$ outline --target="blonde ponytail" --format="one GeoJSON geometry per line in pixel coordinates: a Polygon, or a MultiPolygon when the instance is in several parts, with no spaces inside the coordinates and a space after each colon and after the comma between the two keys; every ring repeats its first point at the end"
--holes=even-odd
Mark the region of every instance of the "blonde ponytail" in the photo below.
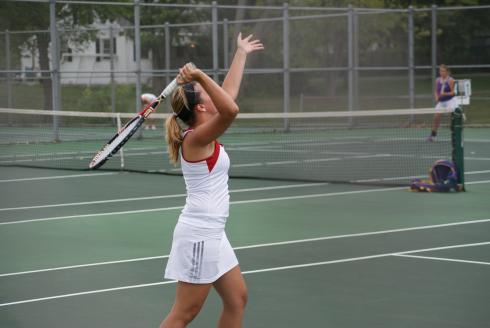
{"type": "Polygon", "coordinates": [[[182,136],[183,129],[179,123],[179,121],[185,125],[189,126],[193,123],[194,119],[194,115],[187,119],[189,120],[184,122],[177,118],[177,116],[184,108],[188,108],[188,104],[185,92],[182,86],[179,86],[174,92],[172,96],[171,106],[174,114],[167,118],[165,122],[166,140],[168,148],[169,160],[173,165],[177,165],[179,158],[179,152],[182,145],[183,139],[183,134],[182,136]]]}
{"type": "Polygon", "coordinates": [[[178,163],[180,147],[181,147],[183,139],[182,134],[182,130],[180,126],[177,121],[177,117],[175,115],[171,115],[166,119],[165,124],[166,136],[166,140],[168,148],[168,154],[170,163],[174,165],[178,163]]]}

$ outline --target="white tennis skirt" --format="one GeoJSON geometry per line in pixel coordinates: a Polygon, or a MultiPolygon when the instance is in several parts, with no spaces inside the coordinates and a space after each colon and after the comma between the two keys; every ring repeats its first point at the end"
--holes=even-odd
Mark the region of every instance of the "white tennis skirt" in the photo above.
{"type": "Polygon", "coordinates": [[[456,99],[456,97],[454,97],[447,101],[441,101],[437,103],[435,109],[438,110],[442,111],[454,109],[458,107],[458,103],[456,99]]]}
{"type": "Polygon", "coordinates": [[[233,249],[228,240],[224,229],[206,228],[199,228],[182,222],[178,222],[174,230],[172,246],[165,272],[165,278],[181,281],[189,283],[202,284],[213,283],[223,275],[239,264],[233,249]]]}

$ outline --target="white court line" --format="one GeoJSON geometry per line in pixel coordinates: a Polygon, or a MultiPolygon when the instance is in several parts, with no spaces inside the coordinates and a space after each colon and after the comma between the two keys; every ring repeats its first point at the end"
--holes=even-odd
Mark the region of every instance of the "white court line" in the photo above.
{"type": "Polygon", "coordinates": [[[463,263],[473,264],[490,265],[490,262],[475,261],[467,260],[456,259],[446,258],[437,257],[423,256],[404,254],[398,254],[393,256],[421,259],[433,260],[440,261],[454,262],[463,263]]]}
{"type": "MultiPolygon", "coordinates": [[[[340,192],[328,193],[312,194],[291,196],[270,198],[257,199],[238,201],[231,201],[229,205],[240,204],[257,203],[288,200],[314,198],[346,195],[367,193],[400,190],[407,189],[407,187],[394,187],[390,188],[371,189],[340,192]]],[[[182,206],[176,206],[174,207],[170,207],[147,209],[126,211],[97,213],[77,215],[54,217],[13,221],[0,222],[0,226],[5,225],[28,223],[35,222],[48,221],[83,218],[101,216],[132,214],[165,211],[181,209],[184,207],[182,206]]]]}
{"type": "MultiPolygon", "coordinates": [[[[82,154],[89,154],[87,155],[93,154],[93,151],[78,151],[76,152],[65,152],[47,153],[27,154],[5,155],[0,155],[0,158],[12,158],[14,159],[24,157],[28,157],[32,158],[41,157],[47,156],[52,157],[63,155],[81,156],[79,155],[82,154]]],[[[158,149],[154,147],[138,147],[136,148],[129,148],[126,150],[130,151],[145,151],[158,149]]],[[[169,153],[166,151],[161,150],[163,151],[158,151],[158,154],[167,153],[169,153]]],[[[126,149],[126,145],[125,148],[126,149]]]]}
{"type": "MultiPolygon", "coordinates": [[[[328,236],[277,242],[257,244],[234,247],[234,250],[240,250],[267,247],[287,245],[302,243],[315,242],[329,240],[358,237],[377,235],[394,233],[412,231],[431,229],[472,224],[476,224],[490,222],[490,219],[482,219],[480,220],[475,220],[459,222],[455,222],[442,224],[411,227],[377,231],[328,236]]],[[[99,262],[77,265],[50,268],[9,273],[0,274],[0,277],[13,276],[44,272],[64,270],[88,267],[108,265],[134,262],[151,260],[168,258],[170,255],[162,255],[158,256],[146,257],[122,260],[99,262]]]]}
{"type": "MultiPolygon", "coordinates": [[[[268,272],[278,271],[302,268],[319,266],[331,264],[351,262],[393,256],[397,255],[444,249],[460,248],[484,245],[490,244],[490,242],[483,242],[481,243],[464,244],[422,249],[418,249],[400,252],[383,253],[360,257],[356,257],[327,261],[307,263],[302,264],[285,266],[245,271],[241,272],[245,275],[248,274],[268,272]]],[[[176,281],[165,281],[161,282],[124,286],[112,288],[87,291],[75,293],[58,295],[46,297],[23,300],[0,304],[0,307],[3,307],[28,303],[39,302],[49,300],[59,299],[77,296],[102,293],[116,291],[139,288],[156,286],[176,283],[176,281]]]]}
{"type": "Polygon", "coordinates": [[[472,157],[465,157],[464,160],[475,160],[486,161],[490,161],[490,158],[473,157],[472,157]]]}
{"type": "MultiPolygon", "coordinates": [[[[114,199],[95,201],[64,203],[42,205],[26,206],[22,207],[0,208],[0,211],[10,211],[17,210],[36,209],[45,208],[73,206],[88,205],[101,204],[123,202],[133,201],[148,200],[160,199],[175,198],[186,197],[186,194],[173,194],[175,195],[170,195],[148,196],[144,197],[124,198],[114,199]]],[[[298,184],[284,185],[264,187],[250,188],[230,190],[229,193],[235,193],[255,191],[261,191],[283,189],[297,188],[308,187],[312,187],[326,185],[329,183],[309,183],[307,184],[298,184]]]]}
{"type": "Polygon", "coordinates": [[[465,137],[464,142],[468,142],[483,143],[490,143],[490,139],[466,139],[465,137]]]}
{"type": "Polygon", "coordinates": [[[473,185],[474,184],[481,184],[490,183],[490,180],[480,180],[482,181],[478,181],[466,182],[465,184],[473,185]]]}
{"type": "Polygon", "coordinates": [[[468,175],[479,174],[490,173],[490,170],[483,170],[479,171],[474,171],[466,172],[463,174],[468,175]]]}
{"type": "Polygon", "coordinates": [[[43,180],[58,179],[74,178],[83,177],[94,177],[108,175],[115,175],[120,173],[118,172],[107,172],[106,173],[102,173],[80,174],[72,175],[54,176],[40,177],[26,178],[12,179],[0,180],[0,183],[10,182],[29,181],[43,180]]]}
{"type": "MultiPolygon", "coordinates": [[[[366,179],[350,181],[352,182],[363,183],[389,181],[394,181],[404,179],[408,179],[421,178],[425,177],[425,175],[423,176],[408,176],[398,177],[382,178],[366,179]]],[[[473,171],[465,172],[465,175],[470,175],[481,174],[490,173],[490,170],[484,170],[480,171],[473,171]]],[[[484,180],[482,181],[465,182],[465,184],[470,184],[487,183],[488,181],[489,180],[484,180]]]]}
{"type": "MultiPolygon", "coordinates": [[[[389,191],[400,190],[408,190],[408,187],[392,187],[390,188],[370,189],[340,192],[328,193],[312,194],[291,196],[270,198],[235,201],[231,201],[229,205],[240,204],[257,203],[277,201],[314,198],[358,194],[389,191]]],[[[183,209],[183,206],[174,206],[176,207],[171,207],[147,209],[115,212],[108,212],[87,214],[67,216],[53,217],[13,221],[0,222],[0,226],[5,225],[18,224],[36,222],[83,218],[99,216],[106,216],[117,215],[132,214],[165,211],[183,209]]],[[[487,183],[490,183],[490,180],[485,180],[483,181],[467,182],[466,185],[487,183]]]]}

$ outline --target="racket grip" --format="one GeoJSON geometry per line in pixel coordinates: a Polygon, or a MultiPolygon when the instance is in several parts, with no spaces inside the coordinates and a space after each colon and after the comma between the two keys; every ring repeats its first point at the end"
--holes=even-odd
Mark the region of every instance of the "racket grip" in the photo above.
{"type": "Polygon", "coordinates": [[[178,84],[177,80],[176,78],[172,80],[168,86],[164,89],[160,95],[161,98],[164,99],[171,95],[173,91],[177,88],[178,84]]]}

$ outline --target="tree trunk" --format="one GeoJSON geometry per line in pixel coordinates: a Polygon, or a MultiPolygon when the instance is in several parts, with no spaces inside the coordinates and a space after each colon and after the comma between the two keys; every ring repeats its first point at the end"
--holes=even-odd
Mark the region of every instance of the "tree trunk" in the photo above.
{"type": "MultiPolygon", "coordinates": [[[[48,52],[49,46],[49,36],[45,33],[40,33],[36,35],[37,41],[37,46],[39,54],[39,63],[41,71],[49,71],[50,67],[49,62],[48,52]]],[[[49,72],[42,72],[40,81],[43,89],[44,100],[43,107],[44,110],[52,110],[52,81],[49,72]]]]}

